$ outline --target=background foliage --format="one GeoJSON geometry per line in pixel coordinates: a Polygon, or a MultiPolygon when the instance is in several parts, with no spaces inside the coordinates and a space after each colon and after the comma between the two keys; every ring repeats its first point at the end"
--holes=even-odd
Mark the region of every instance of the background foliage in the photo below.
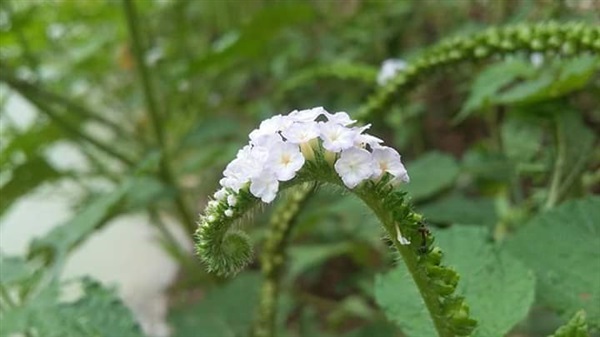
{"type": "MultiPolygon", "coordinates": [[[[2,335],[22,331],[34,336],[140,336],[141,330],[112,291],[89,279],[73,280],[83,287],[82,297],[74,302],[61,302],[59,277],[66,256],[110,220],[128,213],[143,213],[163,234],[161,245],[181,264],[181,274],[173,288],[170,318],[174,336],[246,336],[250,329],[261,279],[258,262],[233,280],[215,279],[164,230],[163,218],[173,217],[189,235],[194,231],[198,209],[214,191],[223,168],[261,119],[297,108],[324,106],[330,110],[358,111],[379,88],[375,80],[381,61],[390,58],[412,59],[443,38],[466,35],[494,25],[549,20],[583,22],[598,27],[600,8],[596,1],[266,1],[9,1],[0,3],[0,114],[2,137],[0,164],[0,218],[18,200],[41,187],[71,181],[80,191],[73,205],[78,215],[31,243],[28,256],[1,256],[2,335]],[[49,159],[48,150],[55,144],[74,145],[86,160],[83,168],[64,167],[49,159]],[[37,111],[34,122],[23,128],[6,112],[7,100],[19,95],[37,111]],[[201,301],[185,295],[200,291],[207,292],[201,301]]],[[[600,329],[600,216],[599,181],[600,82],[598,54],[564,59],[545,54],[542,65],[533,66],[529,54],[518,53],[433,73],[406,92],[398,92],[398,101],[386,112],[369,117],[375,131],[402,153],[413,182],[404,187],[419,211],[425,214],[450,262],[461,274],[460,289],[480,323],[476,336],[545,336],[568,322],[555,336],[582,336],[600,329]]],[[[320,189],[305,205],[296,220],[278,313],[279,336],[431,336],[423,307],[403,269],[389,253],[376,220],[357,199],[320,189]]],[[[271,207],[253,219],[252,234],[259,253],[271,207]]]]}

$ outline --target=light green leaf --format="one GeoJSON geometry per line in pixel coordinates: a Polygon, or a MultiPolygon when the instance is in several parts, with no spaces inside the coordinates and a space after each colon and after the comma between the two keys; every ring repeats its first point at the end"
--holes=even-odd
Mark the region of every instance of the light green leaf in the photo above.
{"type": "Polygon", "coordinates": [[[173,328],[173,337],[181,337],[198,336],[201,331],[201,336],[235,337],[247,336],[250,328],[258,301],[258,292],[261,280],[257,273],[244,273],[237,276],[232,281],[221,287],[208,292],[205,297],[195,304],[188,306],[176,308],[170,313],[169,320],[173,328]]]}
{"type": "Polygon", "coordinates": [[[587,312],[590,325],[600,327],[600,267],[600,205],[600,197],[589,197],[584,199],[567,202],[534,218],[523,227],[507,244],[509,249],[525,263],[531,267],[536,273],[538,286],[538,295],[542,302],[560,312],[567,318],[582,308],[587,312]]]}
{"type": "Polygon", "coordinates": [[[465,296],[470,307],[472,315],[478,322],[478,327],[472,335],[478,337],[501,336],[507,333],[518,323],[526,317],[534,300],[535,284],[533,272],[514,257],[490,243],[486,228],[476,227],[454,226],[449,229],[436,232],[436,238],[437,242],[444,252],[448,264],[456,268],[461,277],[457,291],[465,296]]]}
{"type": "Polygon", "coordinates": [[[575,313],[575,314],[566,324],[562,326],[552,335],[549,337],[588,337],[589,335],[588,328],[585,317],[585,312],[582,310],[575,313]]]}
{"type": "MultiPolygon", "coordinates": [[[[485,229],[477,227],[453,226],[452,228],[435,234],[438,244],[446,254],[446,263],[456,268],[461,277],[457,291],[461,295],[465,296],[473,317],[479,322],[473,336],[487,337],[504,335],[516,324],[526,316],[534,299],[534,279],[532,273],[520,262],[508,254],[497,249],[487,238],[485,229]]],[[[434,336],[435,332],[430,318],[411,278],[407,273],[403,264],[399,264],[394,270],[387,274],[377,276],[375,287],[376,301],[384,310],[389,319],[397,323],[407,336],[434,336]]]]}
{"type": "Polygon", "coordinates": [[[36,296],[22,305],[10,310],[3,315],[0,327],[0,335],[5,336],[18,333],[33,332],[35,336],[56,337],[105,336],[142,337],[138,324],[134,321],[133,316],[116,295],[113,291],[105,289],[97,282],[83,278],[82,283],[84,293],[82,297],[76,301],[71,303],[59,302],[59,287],[55,284],[49,286],[36,296]]]}
{"type": "Polygon", "coordinates": [[[419,201],[430,197],[452,186],[459,173],[459,167],[456,161],[452,156],[438,152],[430,152],[407,164],[407,169],[411,182],[407,184],[402,184],[401,188],[406,191],[413,201],[419,201]]]}

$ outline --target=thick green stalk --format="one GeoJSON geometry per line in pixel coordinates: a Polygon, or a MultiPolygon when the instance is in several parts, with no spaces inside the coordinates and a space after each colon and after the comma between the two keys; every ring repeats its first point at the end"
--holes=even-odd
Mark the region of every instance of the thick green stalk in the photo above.
{"type": "Polygon", "coordinates": [[[155,93],[150,76],[149,70],[146,65],[144,56],[145,54],[141,35],[138,28],[139,21],[135,5],[133,0],[123,0],[123,4],[131,40],[137,68],[142,84],[146,105],[153,127],[157,144],[161,151],[161,156],[160,167],[161,177],[164,181],[175,189],[175,205],[183,225],[190,233],[194,231],[195,223],[193,214],[184,200],[182,191],[174,175],[170,166],[170,155],[163,128],[164,122],[159,112],[155,93]]]}

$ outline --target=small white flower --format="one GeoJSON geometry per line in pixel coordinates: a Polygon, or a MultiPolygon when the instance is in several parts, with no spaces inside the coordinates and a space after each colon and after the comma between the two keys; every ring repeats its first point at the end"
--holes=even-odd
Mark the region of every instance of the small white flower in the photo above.
{"type": "Polygon", "coordinates": [[[399,72],[404,70],[408,65],[406,62],[400,59],[386,59],[383,63],[377,77],[377,83],[381,86],[385,85],[388,81],[398,74],[399,72]]]}
{"type": "Polygon", "coordinates": [[[342,179],[345,185],[349,188],[353,188],[363,181],[375,174],[380,174],[380,170],[373,161],[371,153],[364,149],[356,148],[352,148],[342,151],[340,158],[335,164],[334,167],[336,171],[342,179]]]}
{"type": "Polygon", "coordinates": [[[397,237],[396,237],[398,242],[402,245],[409,245],[410,243],[410,241],[402,235],[402,234],[398,226],[396,224],[397,233],[397,237]]]}
{"type": "Polygon", "coordinates": [[[286,139],[289,142],[297,144],[305,143],[319,136],[319,125],[313,121],[307,122],[298,122],[294,123],[289,127],[282,131],[282,134],[286,139]]]}
{"type": "Polygon", "coordinates": [[[275,175],[278,181],[287,181],[293,178],[298,170],[304,165],[305,160],[300,150],[298,145],[290,143],[280,143],[272,148],[266,165],[275,175]]]}
{"type": "Polygon", "coordinates": [[[212,208],[214,208],[218,206],[219,204],[219,202],[215,200],[212,200],[208,202],[208,206],[212,208]]]}
{"type": "Polygon", "coordinates": [[[262,134],[254,136],[251,142],[252,145],[267,148],[271,147],[273,143],[274,144],[283,141],[282,137],[277,133],[272,133],[274,134],[262,134]]]}
{"type": "Polygon", "coordinates": [[[312,109],[300,110],[301,111],[296,110],[292,112],[288,115],[290,119],[296,122],[308,122],[315,121],[319,116],[329,113],[322,107],[317,107],[312,109]]]}
{"type": "Polygon", "coordinates": [[[237,203],[237,198],[236,196],[232,194],[227,197],[227,202],[230,207],[234,207],[237,203]]]}
{"type": "Polygon", "coordinates": [[[233,211],[232,209],[229,209],[225,210],[224,214],[228,217],[232,217],[233,215],[233,211]]]}
{"type": "Polygon", "coordinates": [[[220,189],[214,193],[213,197],[217,200],[223,200],[227,195],[228,194],[226,189],[224,188],[222,188],[220,189]]]}
{"type": "Polygon", "coordinates": [[[339,124],[329,123],[324,123],[319,123],[320,131],[320,136],[323,141],[323,146],[326,150],[334,152],[339,152],[350,148],[354,146],[354,141],[357,135],[355,131],[345,127],[339,124]]]}
{"type": "Polygon", "coordinates": [[[254,177],[251,181],[250,188],[250,192],[256,197],[261,198],[262,202],[269,203],[274,200],[279,187],[279,183],[274,174],[274,173],[265,170],[262,175],[254,177]]]}
{"type": "Polygon", "coordinates": [[[212,223],[216,221],[216,217],[214,215],[210,215],[207,217],[207,221],[210,223],[212,223]]]}
{"type": "MultiPolygon", "coordinates": [[[[392,148],[384,146],[380,146],[373,149],[372,158],[379,168],[381,173],[387,172],[394,176],[396,180],[407,182],[409,181],[409,177],[405,168],[401,161],[401,158],[397,151],[392,148]]],[[[375,175],[371,178],[377,178],[381,175],[375,175]]]]}
{"type": "Polygon", "coordinates": [[[372,135],[368,134],[359,134],[355,139],[355,145],[360,147],[361,146],[369,145],[371,148],[375,148],[380,146],[380,143],[383,143],[383,140],[372,135]]]}
{"type": "Polygon", "coordinates": [[[324,113],[328,120],[328,122],[341,125],[346,126],[350,125],[356,122],[356,120],[352,120],[349,115],[345,112],[337,112],[333,114],[326,112],[324,113]]]}
{"type": "Polygon", "coordinates": [[[273,135],[289,126],[294,121],[287,116],[275,115],[270,118],[265,120],[260,124],[259,128],[252,131],[249,136],[252,142],[254,143],[256,139],[262,136],[269,135],[273,135]]]}

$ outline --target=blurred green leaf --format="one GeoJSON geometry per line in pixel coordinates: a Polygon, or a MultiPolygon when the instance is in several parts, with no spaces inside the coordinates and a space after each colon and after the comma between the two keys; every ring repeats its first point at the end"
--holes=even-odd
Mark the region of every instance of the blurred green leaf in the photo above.
{"type": "Polygon", "coordinates": [[[247,336],[250,328],[258,301],[258,293],[261,280],[257,273],[246,272],[239,275],[228,283],[207,293],[205,297],[195,304],[174,308],[169,315],[169,321],[173,328],[173,337],[208,336],[223,337],[236,337],[247,336]]]}
{"type": "Polygon", "coordinates": [[[464,154],[461,164],[463,171],[468,173],[475,178],[480,179],[489,180],[497,182],[507,182],[511,179],[514,169],[507,157],[503,153],[497,152],[480,147],[472,147],[464,154]]]}
{"type": "Polygon", "coordinates": [[[490,225],[494,224],[498,219],[495,208],[494,201],[488,198],[468,198],[458,194],[453,194],[419,207],[419,211],[423,213],[427,221],[442,224],[467,224],[490,225]]]}
{"type": "MultiPolygon", "coordinates": [[[[449,229],[436,232],[436,239],[445,254],[447,264],[456,268],[461,277],[457,292],[466,297],[472,316],[479,322],[473,336],[483,337],[504,335],[526,316],[534,299],[534,283],[533,273],[512,256],[500,250],[488,241],[486,229],[476,227],[454,226],[449,229]]],[[[398,324],[408,336],[435,336],[432,323],[414,284],[403,264],[399,264],[394,270],[384,275],[377,275],[375,292],[377,303],[382,307],[389,318],[398,324]]]]}
{"type": "Polygon", "coordinates": [[[128,189],[126,196],[128,209],[136,209],[143,208],[160,200],[169,199],[175,195],[175,191],[156,178],[151,176],[141,176],[132,178],[132,185],[135,187],[128,189]]]}
{"type": "Polygon", "coordinates": [[[439,152],[434,151],[425,154],[413,161],[407,164],[407,168],[410,178],[410,183],[401,185],[401,188],[406,191],[413,201],[417,202],[430,197],[452,186],[459,173],[459,167],[456,161],[452,156],[439,152]]]}
{"type": "Polygon", "coordinates": [[[502,124],[501,129],[502,147],[507,157],[515,163],[524,162],[528,162],[535,157],[542,147],[543,131],[538,121],[527,120],[513,115],[508,115],[502,124]]]}
{"type": "Polygon", "coordinates": [[[23,196],[31,192],[44,183],[51,182],[61,177],[61,173],[53,168],[43,157],[36,156],[10,170],[10,179],[0,187],[0,216],[16,201],[23,196]]]}
{"type": "Polygon", "coordinates": [[[320,265],[329,259],[333,257],[348,253],[351,249],[352,245],[347,242],[337,242],[339,243],[318,244],[314,244],[298,246],[293,246],[288,249],[289,253],[289,261],[290,265],[288,275],[292,280],[305,271],[316,266],[320,265]]]}
{"type": "Polygon", "coordinates": [[[23,282],[34,274],[35,270],[30,266],[24,258],[17,256],[10,256],[0,255],[0,284],[4,286],[10,286],[11,284],[23,282]]]}
{"type": "Polygon", "coordinates": [[[1,316],[0,335],[5,336],[21,333],[33,333],[38,336],[53,337],[109,336],[116,336],[131,337],[142,336],[140,329],[133,316],[112,290],[105,289],[98,283],[89,279],[83,279],[81,283],[83,287],[83,294],[81,298],[73,302],[67,303],[59,301],[60,289],[57,284],[53,284],[23,304],[6,312],[1,316]]]}
{"type": "Polygon", "coordinates": [[[256,57],[265,51],[266,48],[281,31],[287,27],[293,26],[307,21],[313,18],[314,15],[313,8],[307,4],[300,2],[289,2],[268,6],[252,17],[250,21],[242,26],[238,34],[225,36],[229,40],[221,46],[209,52],[206,56],[192,63],[191,72],[196,72],[209,67],[227,64],[234,60],[246,59],[256,57]]]}
{"type": "Polygon", "coordinates": [[[55,124],[42,121],[38,121],[25,131],[14,135],[8,134],[4,134],[3,136],[7,137],[6,143],[3,144],[2,153],[0,157],[0,168],[5,169],[15,154],[22,153],[27,158],[33,158],[42,154],[42,150],[64,136],[55,124]]]}
{"type": "Polygon", "coordinates": [[[593,56],[583,56],[551,64],[549,67],[542,69],[538,76],[525,81],[514,86],[496,96],[495,103],[506,104],[520,104],[531,103],[559,97],[584,87],[598,70],[600,63],[600,58],[593,56]]]}
{"type": "Polygon", "coordinates": [[[494,102],[494,96],[504,87],[519,78],[528,76],[534,71],[530,65],[523,61],[519,60],[513,60],[489,66],[479,73],[472,84],[469,96],[465,102],[462,109],[455,118],[455,122],[460,122],[472,114],[474,111],[483,109],[490,105],[494,102]]]}
{"type": "Polygon", "coordinates": [[[590,325],[600,327],[600,291],[600,248],[600,198],[595,196],[567,202],[553,209],[538,215],[529,222],[507,242],[508,248],[525,263],[535,271],[537,277],[538,295],[542,302],[556,310],[567,318],[582,308],[587,312],[590,325]]]}

